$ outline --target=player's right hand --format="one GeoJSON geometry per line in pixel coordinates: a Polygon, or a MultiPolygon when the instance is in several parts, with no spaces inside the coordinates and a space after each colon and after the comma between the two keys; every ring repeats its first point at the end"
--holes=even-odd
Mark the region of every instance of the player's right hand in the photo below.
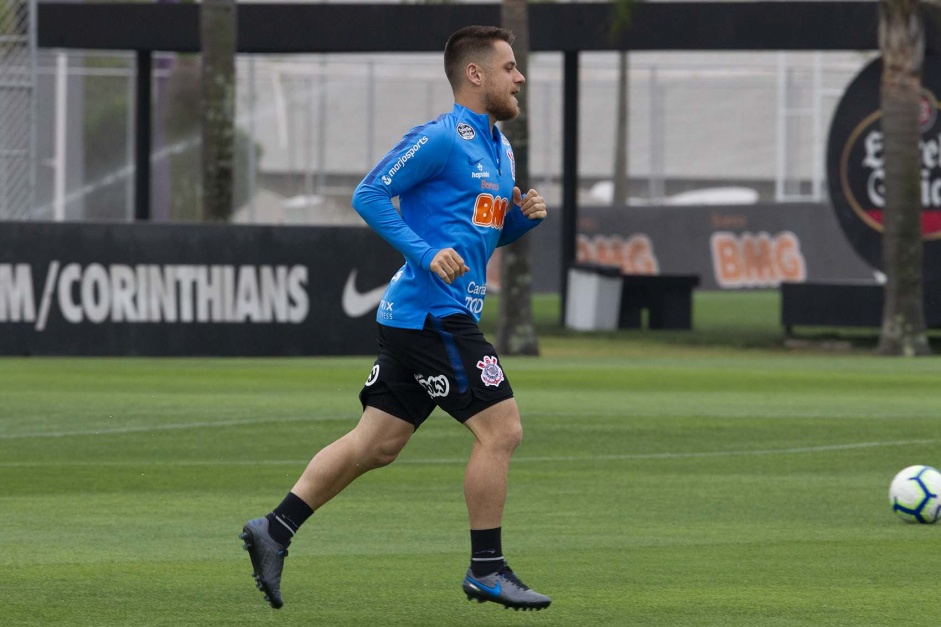
{"type": "Polygon", "coordinates": [[[445,283],[450,284],[458,277],[462,276],[470,269],[465,264],[461,256],[453,248],[444,248],[439,251],[432,260],[430,266],[430,270],[442,279],[445,283]]]}

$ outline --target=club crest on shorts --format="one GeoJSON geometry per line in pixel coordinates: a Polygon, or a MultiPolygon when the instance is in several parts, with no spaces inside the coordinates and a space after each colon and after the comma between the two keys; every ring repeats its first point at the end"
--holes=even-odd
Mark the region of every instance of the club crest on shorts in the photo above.
{"type": "Polygon", "coordinates": [[[484,356],[481,361],[478,361],[476,365],[481,371],[481,380],[487,386],[498,387],[505,378],[502,369],[498,363],[497,357],[493,356],[484,356]]]}

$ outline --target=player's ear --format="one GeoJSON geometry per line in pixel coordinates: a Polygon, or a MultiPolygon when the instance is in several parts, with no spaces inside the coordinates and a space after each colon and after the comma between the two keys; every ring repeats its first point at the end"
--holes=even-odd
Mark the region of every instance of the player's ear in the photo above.
{"type": "Polygon", "coordinates": [[[465,68],[465,78],[472,84],[479,87],[482,83],[483,79],[481,68],[477,63],[468,63],[465,68]]]}

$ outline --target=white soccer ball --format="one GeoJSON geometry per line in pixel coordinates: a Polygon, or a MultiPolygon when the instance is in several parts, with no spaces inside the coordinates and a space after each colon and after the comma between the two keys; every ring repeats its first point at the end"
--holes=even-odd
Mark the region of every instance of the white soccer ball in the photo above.
{"type": "Polygon", "coordinates": [[[910,523],[932,524],[941,519],[941,472],[932,467],[923,465],[914,465],[904,469],[895,476],[890,485],[889,494],[889,500],[893,510],[904,521],[910,523]]]}

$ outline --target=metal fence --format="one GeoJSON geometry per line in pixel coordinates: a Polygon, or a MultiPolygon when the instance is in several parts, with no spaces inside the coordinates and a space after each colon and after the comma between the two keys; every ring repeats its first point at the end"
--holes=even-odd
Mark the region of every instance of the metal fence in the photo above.
{"type": "MultiPolygon", "coordinates": [[[[825,136],[840,93],[872,55],[848,53],[634,53],[630,54],[628,155],[631,201],[647,204],[669,203],[678,194],[702,187],[734,186],[748,188],[764,201],[825,200],[825,136]]],[[[453,101],[438,55],[359,55],[239,56],[237,67],[237,221],[276,223],[355,223],[359,219],[348,205],[354,184],[408,129],[450,109],[453,101]]],[[[38,200],[28,215],[35,219],[131,219],[133,212],[134,58],[131,54],[41,51],[39,67],[40,137],[38,200]]],[[[152,209],[155,220],[190,219],[199,200],[198,55],[157,55],[154,64],[152,209]]],[[[614,53],[582,54],[579,185],[582,200],[596,204],[606,201],[613,172],[618,60],[614,53]]],[[[531,56],[528,81],[532,181],[550,202],[558,202],[562,144],[562,55],[545,53],[531,56]]]]}
{"type": "Polygon", "coordinates": [[[27,217],[34,206],[36,138],[35,128],[36,120],[36,0],[2,0],[0,7],[0,219],[19,219],[27,217]]]}

